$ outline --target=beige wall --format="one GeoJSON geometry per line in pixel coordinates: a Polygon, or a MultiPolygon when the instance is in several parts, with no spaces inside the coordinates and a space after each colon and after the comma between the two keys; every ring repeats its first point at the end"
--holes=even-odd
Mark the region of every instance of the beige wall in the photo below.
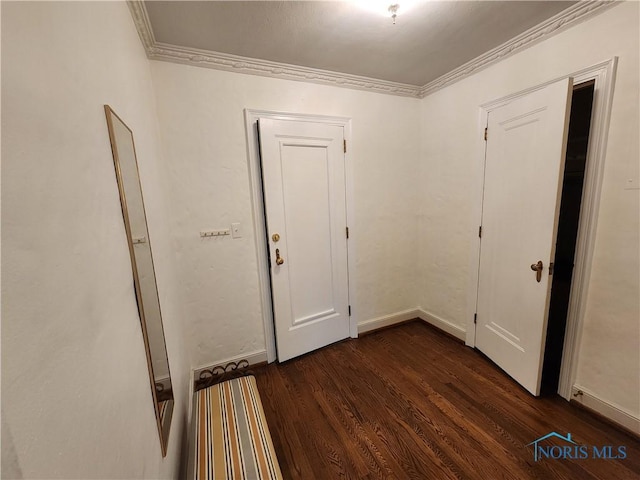
{"type": "Polygon", "coordinates": [[[2,478],[178,478],[187,412],[189,367],[182,335],[182,316],[164,206],[162,180],[157,167],[160,154],[150,68],[125,2],[2,3],[2,478]],[[144,348],[132,281],[131,268],[103,106],[109,103],[134,132],[152,243],[176,402],[167,457],[162,458],[152,402],[144,348]]]}
{"type": "Polygon", "coordinates": [[[415,208],[417,196],[419,101],[412,99],[319,85],[239,74],[161,62],[151,62],[164,148],[166,168],[173,181],[172,200],[169,211],[180,267],[180,277],[188,310],[186,331],[192,356],[192,366],[210,365],[224,359],[265,349],[251,206],[244,113],[244,108],[349,117],[353,120],[351,154],[354,164],[354,195],[355,225],[351,225],[351,239],[356,245],[356,273],[351,287],[356,299],[352,309],[360,322],[416,306],[415,271],[417,239],[415,208]],[[245,233],[243,238],[200,239],[199,232],[204,229],[228,228],[232,222],[241,222],[245,233]]]}
{"type": "Polygon", "coordinates": [[[465,328],[466,322],[469,259],[475,226],[470,224],[474,189],[473,162],[478,162],[479,106],[484,103],[590,66],[615,56],[619,57],[593,263],[576,383],[590,390],[600,399],[637,417],[640,413],[640,335],[639,190],[625,190],[628,178],[638,179],[639,147],[639,3],[629,2],[612,8],[593,18],[423,99],[421,112],[422,130],[419,248],[420,302],[424,309],[465,328]]]}

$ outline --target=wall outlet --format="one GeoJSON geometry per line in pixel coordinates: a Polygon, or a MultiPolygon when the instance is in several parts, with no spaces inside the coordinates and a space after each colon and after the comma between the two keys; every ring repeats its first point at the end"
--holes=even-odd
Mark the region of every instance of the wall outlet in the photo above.
{"type": "Polygon", "coordinates": [[[235,238],[240,238],[242,237],[242,233],[241,224],[239,223],[233,223],[232,222],[231,227],[232,238],[237,239],[235,238]]]}

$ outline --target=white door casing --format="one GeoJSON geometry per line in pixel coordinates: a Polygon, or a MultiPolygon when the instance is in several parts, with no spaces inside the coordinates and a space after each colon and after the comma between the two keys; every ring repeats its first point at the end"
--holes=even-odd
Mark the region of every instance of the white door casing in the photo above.
{"type": "Polygon", "coordinates": [[[319,123],[261,118],[259,122],[262,170],[276,340],[279,360],[284,361],[345,338],[350,334],[347,260],[345,170],[343,145],[344,127],[319,123]]]}
{"type": "Polygon", "coordinates": [[[478,285],[476,346],[524,387],[535,395],[539,394],[551,282],[548,268],[555,255],[555,246],[573,80],[569,77],[514,100],[490,112],[488,116],[488,138],[486,146],[485,176],[482,213],[482,231],[478,285]],[[544,266],[539,283],[536,279],[536,272],[530,268],[540,260],[544,266]]]}

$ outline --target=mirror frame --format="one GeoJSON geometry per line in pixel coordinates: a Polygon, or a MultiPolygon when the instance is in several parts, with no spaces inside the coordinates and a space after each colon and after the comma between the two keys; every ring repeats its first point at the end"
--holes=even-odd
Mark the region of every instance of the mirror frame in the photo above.
{"type": "MultiPolygon", "coordinates": [[[[104,105],[119,194],[130,257],[134,282],[134,287],[142,331],[148,367],[150,384],[163,458],[167,453],[168,441],[174,404],[173,394],[168,400],[159,403],[158,396],[159,391],[156,385],[144,306],[142,295],[142,290],[135,256],[134,245],[121,167],[115,130],[113,123],[113,118],[117,119],[131,134],[132,150],[136,168],[137,180],[141,193],[142,211],[147,229],[147,240],[150,252],[153,277],[157,295],[157,282],[155,278],[155,269],[151,244],[143,198],[133,132],[109,105],[104,105]]],[[[158,303],[158,310],[164,345],[164,352],[167,359],[167,369],[171,380],[170,368],[166,348],[160,305],[158,303]]]]}

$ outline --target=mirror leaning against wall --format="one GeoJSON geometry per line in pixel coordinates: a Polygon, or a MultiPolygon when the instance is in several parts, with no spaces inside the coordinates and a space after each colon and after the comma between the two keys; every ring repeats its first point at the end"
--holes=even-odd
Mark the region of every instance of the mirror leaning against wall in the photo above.
{"type": "Polygon", "coordinates": [[[135,292],[139,313],[147,359],[151,389],[163,458],[166,454],[174,401],[156,280],[152,254],[132,131],[127,126],[108,105],[104,105],[105,110],[126,234],[131,260],[135,292]]]}

